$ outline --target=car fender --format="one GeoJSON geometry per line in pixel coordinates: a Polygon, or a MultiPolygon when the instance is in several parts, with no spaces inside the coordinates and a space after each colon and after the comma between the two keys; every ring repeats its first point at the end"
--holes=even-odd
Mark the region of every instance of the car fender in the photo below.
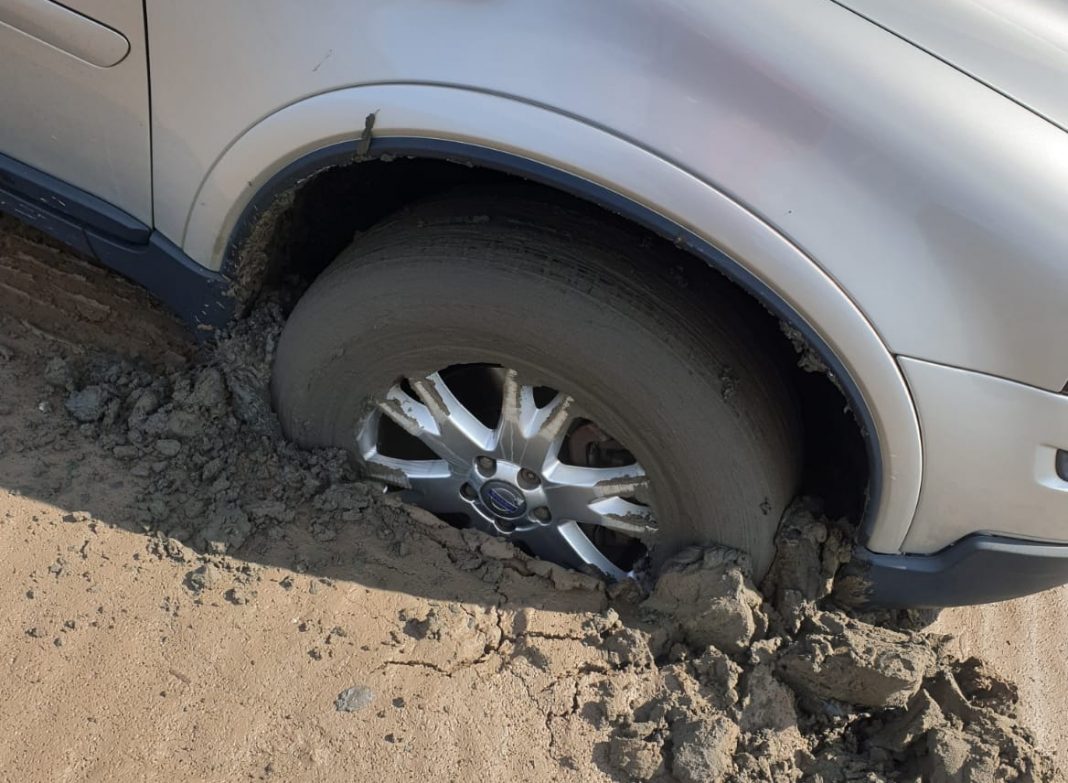
{"type": "Polygon", "coordinates": [[[367,124],[378,151],[389,148],[389,139],[405,140],[414,155],[421,140],[426,148],[448,149],[484,151],[510,160],[532,178],[554,179],[554,184],[633,215],[700,253],[755,293],[784,318],[826,348],[825,361],[859,397],[854,403],[875,445],[867,545],[876,552],[896,552],[903,541],[917,503],[922,467],[920,432],[907,386],[892,356],[868,320],[839,286],[802,250],[751,211],[691,173],[627,139],[560,112],[494,94],[435,85],[389,84],[335,90],[298,101],[261,120],[233,143],[215,163],[198,191],[181,245],[189,256],[218,271],[247,206],[282,172],[321,152],[347,143],[355,159],[367,124]]]}

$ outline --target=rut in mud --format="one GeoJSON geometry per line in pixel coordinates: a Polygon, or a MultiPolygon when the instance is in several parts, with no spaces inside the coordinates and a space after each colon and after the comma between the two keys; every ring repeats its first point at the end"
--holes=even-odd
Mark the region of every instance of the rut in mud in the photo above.
{"type": "MultiPolygon", "coordinates": [[[[0,380],[9,391],[0,401],[0,506],[27,494],[66,508],[84,499],[89,506],[55,513],[24,539],[75,531],[94,542],[109,529],[138,531],[135,573],[174,573],[178,586],[152,598],[172,625],[159,645],[213,606],[245,614],[241,628],[275,625],[308,640],[293,670],[327,663],[340,683],[326,699],[316,692],[286,694],[286,715],[315,726],[314,754],[274,744],[271,754],[197,755],[199,775],[332,779],[375,772],[382,776],[505,774],[516,779],[709,781],[814,780],[1039,781],[1061,779],[1017,720],[1018,692],[979,660],[955,658],[949,638],[919,631],[908,613],[858,614],[835,601],[835,578],[850,553],[850,524],[822,517],[818,502],[799,499],[783,522],[775,565],[758,590],[744,554],[717,548],[685,550],[667,564],[648,595],[632,583],[612,584],[529,557],[502,540],[452,527],[360,480],[343,452],[300,450],[283,440],[270,406],[268,383],[273,350],[283,320],[280,307],[269,301],[195,358],[164,322],[146,339],[126,332],[132,322],[110,316],[94,321],[94,329],[125,334],[119,352],[103,350],[108,341],[59,336],[5,314],[0,324],[0,380]],[[338,622],[322,610],[314,621],[288,619],[286,600],[302,591],[332,595],[338,622]],[[376,741],[374,766],[346,755],[386,719],[396,723],[376,741]],[[89,481],[115,483],[105,514],[89,481]],[[420,749],[420,731],[431,732],[442,745],[420,749]],[[433,713],[432,729],[411,714],[418,697],[421,714],[433,713]]],[[[96,543],[29,567],[16,638],[0,640],[27,655],[61,654],[87,622],[61,623],[46,599],[84,581],[99,591],[108,558],[96,543]]],[[[16,768],[28,758],[12,746],[5,767],[16,768]]],[[[87,759],[110,746],[100,739],[82,751],[87,759]]],[[[164,721],[181,726],[189,704],[164,721]]],[[[6,726],[20,726],[18,715],[0,715],[6,726]]],[[[178,670],[179,687],[196,687],[178,670]]],[[[237,694],[205,692],[227,702],[237,694]]]]}

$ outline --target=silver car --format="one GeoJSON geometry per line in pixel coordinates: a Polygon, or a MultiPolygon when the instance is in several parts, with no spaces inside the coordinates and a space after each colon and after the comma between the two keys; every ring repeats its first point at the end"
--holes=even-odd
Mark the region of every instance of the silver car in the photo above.
{"type": "Polygon", "coordinates": [[[272,392],[283,427],[298,443],[347,447],[366,471],[447,520],[511,538],[536,555],[619,579],[652,568],[687,545],[717,542],[748,551],[757,577],[768,569],[779,519],[798,495],[821,497],[827,513],[856,522],[856,558],[871,600],[886,605],[946,605],[1002,599],[1068,582],[1068,7],[1055,0],[540,0],[536,2],[422,0],[0,0],[0,207],[143,284],[208,337],[269,287],[302,292],[277,349],[272,392]]]}

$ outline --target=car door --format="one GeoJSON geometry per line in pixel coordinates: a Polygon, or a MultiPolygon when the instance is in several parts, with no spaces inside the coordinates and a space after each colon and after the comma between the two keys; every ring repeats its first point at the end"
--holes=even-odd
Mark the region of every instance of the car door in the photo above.
{"type": "Polygon", "coordinates": [[[0,0],[0,153],[42,171],[97,196],[147,224],[152,224],[149,101],[143,0],[64,0],[63,4],[47,0],[0,0]]]}

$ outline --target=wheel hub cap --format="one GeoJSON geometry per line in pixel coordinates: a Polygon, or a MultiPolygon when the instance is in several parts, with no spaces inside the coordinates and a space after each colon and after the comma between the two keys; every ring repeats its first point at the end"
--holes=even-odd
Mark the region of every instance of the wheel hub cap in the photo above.
{"type": "Polygon", "coordinates": [[[528,504],[522,490],[505,481],[494,480],[485,483],[479,492],[483,509],[489,514],[497,518],[508,520],[515,520],[523,518],[526,514],[528,509],[528,504]]]}

